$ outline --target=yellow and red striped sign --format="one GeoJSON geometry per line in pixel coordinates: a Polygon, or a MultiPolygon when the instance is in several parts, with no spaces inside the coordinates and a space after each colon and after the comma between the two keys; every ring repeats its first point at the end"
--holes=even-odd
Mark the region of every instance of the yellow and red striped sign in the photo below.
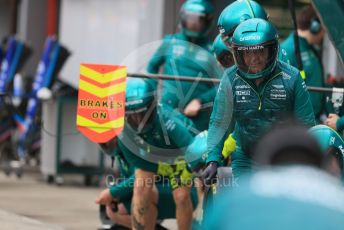
{"type": "Polygon", "coordinates": [[[105,143],[122,132],[124,124],[125,106],[125,91],[127,70],[125,66],[124,66],[89,64],[80,64],[80,73],[78,99],[77,122],[77,126],[80,132],[82,133],[92,141],[98,143],[105,143]]]}

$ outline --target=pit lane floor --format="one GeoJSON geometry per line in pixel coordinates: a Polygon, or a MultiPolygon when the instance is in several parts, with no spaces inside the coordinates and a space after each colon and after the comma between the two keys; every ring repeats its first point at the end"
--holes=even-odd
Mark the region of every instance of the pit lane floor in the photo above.
{"type": "MultiPolygon", "coordinates": [[[[32,230],[96,230],[100,228],[101,224],[99,220],[98,206],[95,204],[95,200],[100,191],[105,187],[104,185],[89,187],[84,186],[83,176],[64,176],[64,184],[60,187],[55,184],[47,184],[40,173],[38,168],[25,169],[23,177],[19,180],[13,173],[8,177],[0,170],[0,230],[15,230],[19,229],[32,230]]],[[[177,229],[175,220],[165,220],[163,225],[169,229],[177,229]]]]}

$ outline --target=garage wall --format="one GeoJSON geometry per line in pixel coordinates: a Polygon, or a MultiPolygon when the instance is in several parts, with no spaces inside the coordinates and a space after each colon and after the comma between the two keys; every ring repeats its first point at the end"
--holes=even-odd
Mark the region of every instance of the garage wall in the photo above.
{"type": "Polygon", "coordinates": [[[68,60],[61,73],[60,78],[75,87],[78,87],[79,69],[80,63],[120,64],[130,53],[140,46],[149,42],[162,38],[162,22],[164,1],[160,0],[100,0],[62,0],[61,5],[59,29],[59,36],[61,43],[71,50],[72,55],[68,60]]]}

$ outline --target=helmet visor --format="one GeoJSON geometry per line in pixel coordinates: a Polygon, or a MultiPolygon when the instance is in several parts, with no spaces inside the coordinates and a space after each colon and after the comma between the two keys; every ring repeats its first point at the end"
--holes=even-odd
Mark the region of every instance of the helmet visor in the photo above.
{"type": "Polygon", "coordinates": [[[335,176],[340,178],[342,176],[343,172],[343,156],[340,149],[339,149],[336,147],[332,146],[327,149],[325,156],[324,165],[324,169],[325,167],[326,171],[335,176]]]}
{"type": "Polygon", "coordinates": [[[209,15],[205,14],[196,13],[184,11],[181,14],[181,23],[183,27],[184,28],[191,32],[200,33],[205,31],[210,27],[212,20],[212,19],[209,15]]]}
{"type": "Polygon", "coordinates": [[[232,46],[231,42],[234,31],[234,30],[232,31],[228,34],[223,33],[219,33],[221,34],[221,38],[224,43],[227,47],[231,49],[232,47],[232,46]]]}
{"type": "Polygon", "coordinates": [[[147,110],[148,110],[147,107],[142,108],[128,111],[126,111],[126,120],[129,125],[135,130],[139,130],[139,127],[145,125],[144,122],[147,110]]]}
{"type": "Polygon", "coordinates": [[[232,67],[230,66],[234,65],[234,59],[232,53],[228,51],[224,51],[222,52],[218,55],[216,57],[218,61],[221,65],[222,67],[227,68],[232,67]]]}
{"type": "Polygon", "coordinates": [[[277,41],[268,42],[263,44],[249,46],[237,45],[233,44],[232,46],[234,54],[234,58],[237,65],[240,70],[245,73],[252,74],[258,74],[262,72],[272,65],[273,65],[277,57],[278,50],[278,46],[277,41]]]}
{"type": "Polygon", "coordinates": [[[153,121],[156,113],[157,112],[154,103],[151,104],[144,107],[133,110],[127,110],[125,113],[125,118],[128,125],[134,130],[139,133],[141,133],[148,128],[153,121]]]}

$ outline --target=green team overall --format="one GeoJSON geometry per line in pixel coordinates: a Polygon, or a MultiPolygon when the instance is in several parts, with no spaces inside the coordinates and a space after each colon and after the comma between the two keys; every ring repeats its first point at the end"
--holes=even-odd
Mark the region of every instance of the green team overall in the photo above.
{"type": "MultiPolygon", "coordinates": [[[[100,199],[108,199],[109,193],[112,201],[114,199],[118,203],[122,203],[126,209],[124,215],[126,215],[130,222],[131,200],[132,199],[135,176],[134,173],[135,169],[134,165],[130,164],[125,156],[134,153],[127,153],[128,149],[121,147],[123,145],[120,140],[115,140],[115,146],[111,148],[102,147],[108,155],[117,160],[120,171],[120,177],[122,180],[114,185],[110,186],[108,190],[109,192],[105,191],[104,190],[100,196],[100,199]]],[[[155,183],[158,193],[158,199],[157,206],[158,214],[157,219],[175,218],[176,211],[170,185],[168,182],[169,176],[175,177],[178,172],[174,171],[169,175],[165,176],[159,175],[160,176],[155,183]]],[[[126,222],[123,222],[123,213],[121,217],[120,211],[116,211],[120,213],[116,214],[110,213],[110,217],[116,224],[120,224],[131,228],[131,225],[126,225],[126,222]]],[[[193,206],[197,206],[197,195],[196,190],[194,187],[191,191],[191,195],[193,206]]]]}
{"type": "MultiPolygon", "coordinates": [[[[246,20],[253,18],[260,18],[268,20],[268,15],[262,6],[256,2],[251,0],[238,0],[227,6],[221,13],[219,17],[217,25],[220,33],[213,43],[213,48],[215,55],[220,63],[223,63],[223,68],[226,69],[230,67],[235,64],[232,53],[231,44],[232,36],[234,31],[239,24],[246,20]],[[220,39],[217,38],[221,37],[222,43],[220,39]],[[227,53],[230,52],[230,55],[227,53]]],[[[236,148],[235,131],[229,135],[225,142],[223,147],[222,154],[226,157],[230,156],[231,152],[232,154],[236,148]]]]}
{"type": "MultiPolygon", "coordinates": [[[[319,55],[319,51],[316,50],[316,45],[321,44],[322,40],[324,36],[324,30],[314,10],[311,6],[308,6],[299,13],[297,17],[298,31],[298,35],[301,59],[302,59],[303,68],[305,72],[304,80],[307,86],[324,87],[323,70],[321,62],[321,58],[319,55]]],[[[286,62],[294,67],[298,68],[295,52],[294,35],[293,31],[281,44],[281,48],[280,57],[286,57],[286,62]]],[[[324,109],[323,106],[325,102],[323,93],[317,92],[310,92],[310,96],[312,103],[315,116],[318,121],[319,121],[320,116],[324,109]]]]}
{"type": "Polygon", "coordinates": [[[153,228],[157,215],[155,206],[147,202],[156,199],[154,195],[154,181],[157,175],[168,177],[172,189],[172,193],[176,208],[176,216],[179,229],[187,229],[191,227],[193,209],[190,194],[192,174],[187,169],[184,157],[184,148],[192,142],[193,137],[189,131],[192,124],[189,119],[178,113],[167,106],[157,104],[155,87],[148,83],[149,81],[141,79],[134,79],[128,78],[126,92],[126,121],[124,130],[119,137],[120,148],[125,150],[125,156],[129,163],[135,166],[135,175],[134,190],[132,204],[132,221],[134,229],[148,228],[149,229],[153,228]]]}
{"type": "Polygon", "coordinates": [[[271,127],[274,123],[281,122],[287,118],[292,116],[304,124],[310,126],[314,126],[314,115],[306,86],[297,69],[283,62],[277,60],[278,49],[277,32],[273,25],[268,21],[261,19],[249,19],[238,26],[233,35],[232,42],[232,48],[236,65],[226,71],[223,77],[216,97],[213,111],[210,123],[208,142],[209,153],[207,161],[208,165],[207,169],[204,171],[203,176],[206,181],[210,180],[216,176],[216,171],[218,163],[221,159],[221,151],[223,147],[224,140],[228,135],[231,130],[232,124],[236,123],[237,146],[236,150],[232,155],[232,165],[234,178],[237,179],[243,174],[251,171],[252,165],[250,154],[259,137],[271,127]]]}
{"type": "Polygon", "coordinates": [[[190,0],[183,3],[180,13],[181,29],[180,33],[165,36],[162,43],[149,62],[146,70],[150,73],[158,73],[161,66],[163,66],[163,74],[176,76],[176,80],[163,81],[162,88],[161,102],[166,105],[170,106],[174,109],[178,109],[192,120],[199,131],[207,129],[211,111],[211,107],[216,94],[216,90],[214,84],[210,84],[195,82],[178,81],[178,76],[188,76],[204,78],[219,78],[221,74],[221,70],[216,64],[216,60],[211,54],[211,45],[206,37],[209,31],[213,17],[214,9],[210,2],[202,0],[190,0]]]}

